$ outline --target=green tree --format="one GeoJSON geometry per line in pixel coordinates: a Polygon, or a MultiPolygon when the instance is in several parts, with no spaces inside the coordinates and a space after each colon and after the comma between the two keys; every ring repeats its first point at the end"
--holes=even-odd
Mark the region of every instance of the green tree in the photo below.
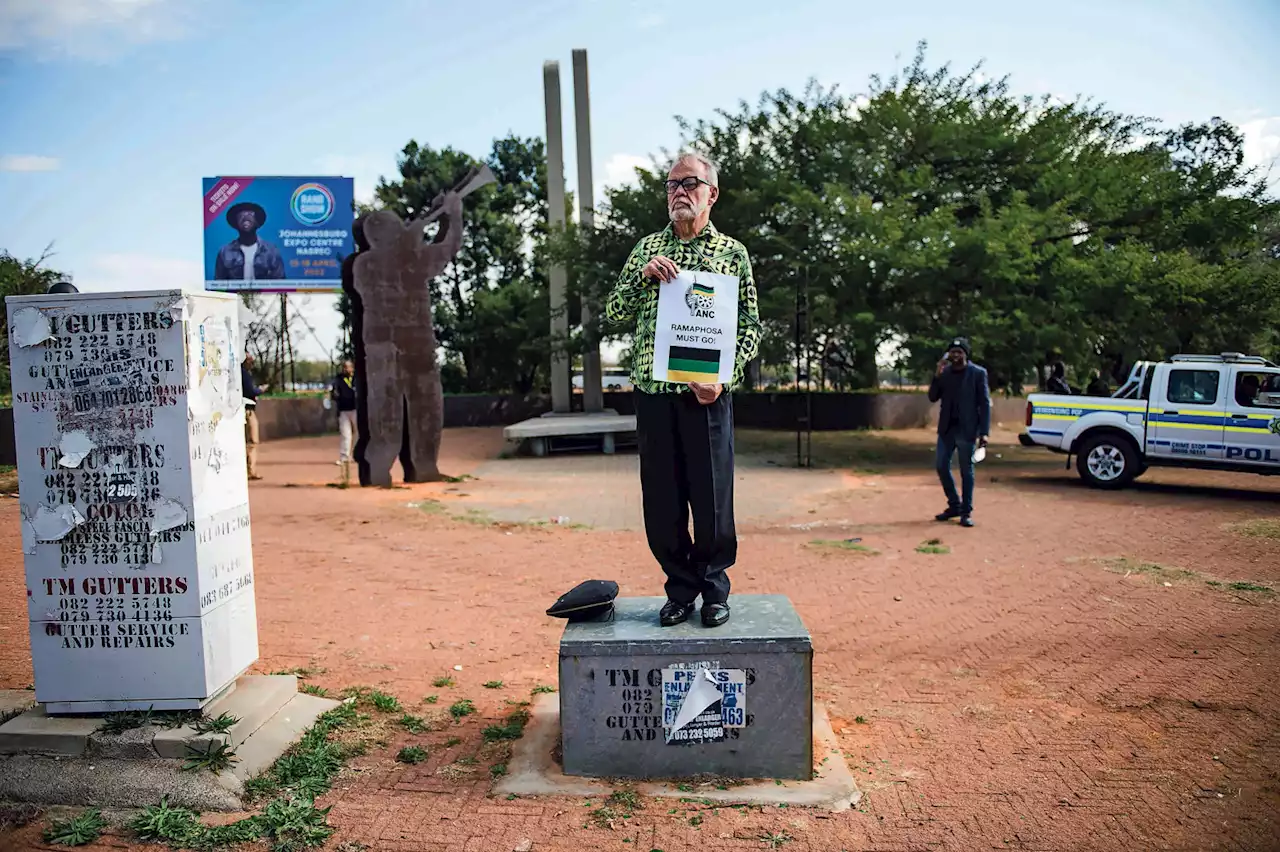
{"type": "MultiPolygon", "coordinates": [[[[542,385],[549,365],[550,323],[544,243],[547,231],[545,153],[542,141],[511,136],[496,140],[485,161],[499,181],[466,199],[464,242],[454,263],[430,285],[438,340],[447,351],[443,371],[449,390],[513,390],[526,393],[542,385]]],[[[374,195],[378,204],[407,218],[426,210],[437,194],[455,185],[477,161],[467,154],[448,148],[437,150],[411,141],[400,154],[398,179],[380,181],[374,195]]]]}
{"type": "Polygon", "coordinates": [[[49,267],[45,264],[52,255],[51,245],[36,259],[19,259],[5,250],[0,250],[0,320],[3,320],[0,335],[0,393],[9,394],[12,387],[10,373],[7,306],[3,303],[3,297],[46,293],[50,286],[61,281],[71,281],[70,276],[49,267]]]}

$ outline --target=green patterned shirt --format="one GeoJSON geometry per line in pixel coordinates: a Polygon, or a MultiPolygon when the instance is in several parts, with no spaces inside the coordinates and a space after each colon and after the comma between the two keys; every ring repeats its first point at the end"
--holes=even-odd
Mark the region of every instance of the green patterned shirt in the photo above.
{"type": "Polygon", "coordinates": [[[687,384],[655,381],[653,377],[655,339],[658,311],[658,288],[664,284],[651,284],[641,279],[643,267],[655,256],[664,256],[672,260],[680,270],[698,271],[734,275],[739,278],[737,337],[733,378],[726,391],[741,385],[746,365],[757,354],[761,328],[759,318],[757,292],[747,251],[740,242],[718,232],[709,222],[702,232],[687,242],[677,237],[672,226],[643,238],[632,251],[606,304],[606,317],[614,325],[634,324],[631,379],[636,389],[648,393],[681,392],[689,390],[687,384]]]}

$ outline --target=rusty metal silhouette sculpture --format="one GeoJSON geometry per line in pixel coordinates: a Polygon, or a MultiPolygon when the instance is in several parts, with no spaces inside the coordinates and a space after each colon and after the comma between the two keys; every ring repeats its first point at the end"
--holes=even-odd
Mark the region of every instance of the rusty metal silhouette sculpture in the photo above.
{"type": "Polygon", "coordinates": [[[462,198],[495,179],[491,171],[484,166],[472,170],[459,186],[438,196],[425,214],[406,223],[392,211],[380,210],[360,218],[357,237],[368,243],[351,259],[349,277],[344,275],[344,286],[351,298],[358,400],[357,425],[360,435],[354,453],[361,486],[391,486],[391,468],[398,455],[406,483],[439,480],[438,457],[443,425],[443,397],[430,293],[430,281],[446,269],[462,244],[462,198]],[[443,219],[433,242],[423,241],[425,225],[443,219]]]}

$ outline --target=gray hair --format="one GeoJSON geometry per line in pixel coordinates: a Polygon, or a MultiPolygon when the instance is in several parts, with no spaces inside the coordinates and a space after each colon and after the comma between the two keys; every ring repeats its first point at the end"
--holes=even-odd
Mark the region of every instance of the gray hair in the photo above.
{"type": "Polygon", "coordinates": [[[683,162],[694,162],[702,165],[706,174],[706,179],[711,186],[718,187],[718,165],[706,155],[691,150],[687,150],[679,153],[673,161],[671,169],[683,162]]]}

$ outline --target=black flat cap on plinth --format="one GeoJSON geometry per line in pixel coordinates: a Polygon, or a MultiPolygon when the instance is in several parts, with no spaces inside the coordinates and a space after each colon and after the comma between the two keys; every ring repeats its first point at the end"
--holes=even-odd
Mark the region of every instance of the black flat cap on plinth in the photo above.
{"type": "Polygon", "coordinates": [[[565,618],[572,622],[594,620],[612,614],[614,605],[613,601],[617,596],[619,588],[617,582],[602,580],[587,580],[563,595],[546,611],[549,616],[565,618]]]}

